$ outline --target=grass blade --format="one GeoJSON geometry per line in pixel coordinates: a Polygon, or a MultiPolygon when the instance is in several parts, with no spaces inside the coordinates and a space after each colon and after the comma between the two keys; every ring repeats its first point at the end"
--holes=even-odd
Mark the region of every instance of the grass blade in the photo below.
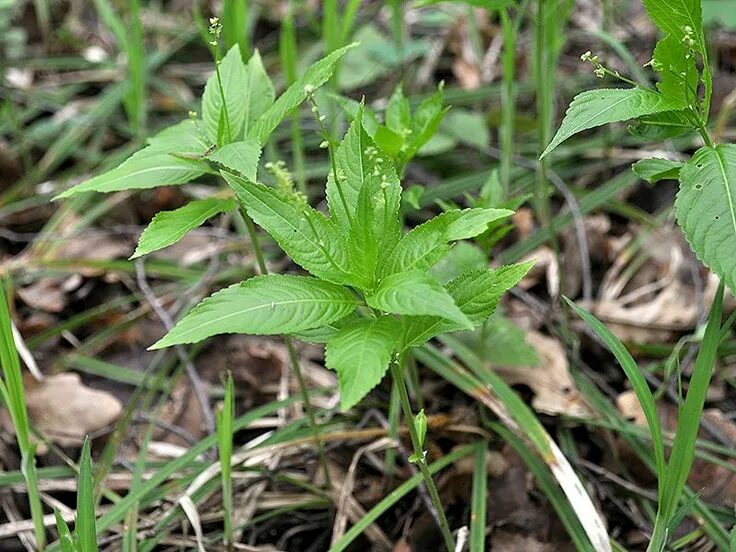
{"type": "Polygon", "coordinates": [[[590,313],[566,298],[568,304],[586,323],[606,345],[612,353],[625,373],[636,395],[646,419],[652,438],[656,471],[659,481],[663,481],[666,471],[662,432],[653,395],[646,381],[634,359],[618,338],[603,324],[590,313]]]}
{"type": "Polygon", "coordinates": [[[724,283],[721,282],[712,305],[702,344],[696,359],[686,398],[678,417],[678,425],[667,469],[660,492],[660,502],[649,550],[657,552],[664,548],[668,536],[675,528],[671,526],[695,456],[695,445],[706,397],[717,355],[717,351],[721,336],[721,322],[723,310],[724,283]]]}
{"type": "Polygon", "coordinates": [[[13,327],[5,291],[4,280],[0,280],[0,365],[2,369],[2,379],[0,379],[0,394],[10,413],[21,457],[21,470],[26,483],[30,510],[34,526],[36,545],[39,550],[44,550],[46,543],[45,531],[43,517],[43,510],[40,497],[35,459],[35,446],[31,445],[29,420],[26,408],[23,378],[13,335],[13,327]]]}
{"type": "Polygon", "coordinates": [[[226,546],[231,550],[233,546],[233,527],[232,523],[233,505],[233,494],[231,462],[233,446],[234,395],[234,388],[232,374],[228,373],[223,406],[216,413],[216,421],[218,441],[218,449],[221,473],[224,519],[224,537],[226,546]]]}
{"type": "Polygon", "coordinates": [[[84,442],[81,455],[77,497],[77,513],[75,529],[80,552],[97,552],[96,524],[95,517],[94,485],[93,481],[89,438],[86,438],[84,442]]]}
{"type": "Polygon", "coordinates": [[[488,480],[486,455],[487,445],[486,441],[481,441],[476,445],[472,488],[471,509],[470,534],[470,552],[484,552],[485,548],[485,535],[487,504],[488,480]]]}

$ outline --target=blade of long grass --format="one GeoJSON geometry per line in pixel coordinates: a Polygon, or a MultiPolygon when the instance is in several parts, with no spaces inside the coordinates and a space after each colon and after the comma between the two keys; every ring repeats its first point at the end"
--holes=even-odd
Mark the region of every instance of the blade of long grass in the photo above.
{"type": "Polygon", "coordinates": [[[95,513],[94,486],[92,472],[90,445],[89,438],[85,438],[81,453],[79,477],[78,481],[77,504],[75,531],[80,552],[97,552],[96,522],[95,513]]]}
{"type": "Polygon", "coordinates": [[[72,536],[67,523],[66,522],[59,511],[55,508],[54,512],[56,523],[57,531],[59,535],[59,540],[62,552],[77,552],[76,548],[76,544],[72,536]]]}
{"type": "Polygon", "coordinates": [[[487,442],[481,441],[476,445],[476,449],[474,453],[474,465],[471,501],[470,542],[469,541],[470,552],[484,552],[485,548],[485,538],[488,486],[487,461],[487,442]]]}
{"type": "Polygon", "coordinates": [[[224,519],[224,533],[225,543],[230,551],[233,547],[233,494],[231,461],[233,446],[234,393],[233,376],[228,372],[223,405],[216,413],[216,421],[218,441],[218,448],[222,487],[224,519]]]}
{"type": "Polygon", "coordinates": [[[418,359],[449,382],[490,407],[505,423],[530,441],[563,489],[595,549],[601,551],[610,551],[610,542],[604,524],[591,499],[572,467],[539,421],[534,413],[498,375],[487,369],[471,351],[456,338],[446,335],[439,339],[452,348],[455,353],[467,364],[471,374],[431,346],[426,345],[414,351],[418,359]]]}
{"type": "Polygon", "coordinates": [[[568,304],[586,323],[605,344],[614,356],[625,373],[635,393],[646,419],[651,435],[657,476],[659,481],[663,481],[666,471],[664,449],[662,437],[662,431],[653,395],[645,378],[631,355],[622,343],[609,329],[586,310],[565,298],[568,304]]]}
{"type": "MultiPolygon", "coordinates": [[[[298,55],[296,34],[294,26],[293,3],[289,2],[286,16],[283,21],[281,28],[279,40],[279,51],[286,84],[289,86],[297,80],[297,63],[298,55]]],[[[296,180],[299,191],[306,195],[307,189],[304,156],[304,148],[300,126],[300,112],[297,108],[291,116],[290,126],[294,169],[296,176],[296,180]]]]}
{"type": "MultiPolygon", "coordinates": [[[[96,524],[97,532],[100,533],[121,522],[132,506],[157,489],[171,477],[194,461],[217,443],[217,435],[213,434],[208,436],[189,448],[185,453],[173,460],[163,465],[148,479],[138,487],[127,494],[98,519],[96,524]]],[[[280,401],[272,402],[253,409],[243,416],[235,419],[232,430],[237,431],[246,427],[254,421],[262,417],[267,416],[298,401],[298,396],[280,401]]],[[[50,552],[58,550],[57,543],[48,547],[50,552]]]]}
{"type": "Polygon", "coordinates": [[[703,409],[717,355],[718,347],[721,337],[721,324],[723,309],[724,283],[721,282],[713,302],[701,347],[696,358],[685,401],[679,414],[677,429],[660,496],[660,502],[651,542],[648,550],[658,552],[664,549],[668,536],[675,528],[671,526],[695,456],[695,445],[703,409]]]}
{"type": "MultiPolygon", "coordinates": [[[[578,372],[574,373],[576,383],[581,392],[591,404],[595,411],[608,421],[611,427],[618,432],[636,454],[652,473],[656,474],[656,469],[651,447],[648,443],[648,435],[638,435],[636,431],[630,431],[631,423],[625,420],[618,411],[590,380],[578,372]]],[[[701,500],[696,500],[694,508],[696,518],[713,542],[722,550],[728,550],[728,533],[724,528],[712,508],[701,500]]],[[[684,495],[688,497],[696,494],[687,487],[684,495]]],[[[651,518],[656,517],[653,512],[651,518]]],[[[643,505],[647,505],[646,501],[643,505]]]]}
{"type": "Polygon", "coordinates": [[[222,20],[225,42],[228,49],[237,44],[239,47],[243,61],[246,61],[250,55],[250,46],[248,34],[249,24],[248,20],[249,14],[247,0],[223,0],[222,20]]]}
{"type": "Polygon", "coordinates": [[[37,548],[42,551],[46,545],[46,538],[43,517],[43,511],[40,496],[35,458],[35,446],[31,444],[30,431],[30,426],[26,407],[23,378],[13,335],[13,327],[6,295],[6,286],[4,280],[0,280],[0,365],[2,369],[2,379],[0,379],[0,394],[10,414],[18,445],[21,456],[21,469],[26,483],[28,500],[34,527],[34,532],[37,548]]]}

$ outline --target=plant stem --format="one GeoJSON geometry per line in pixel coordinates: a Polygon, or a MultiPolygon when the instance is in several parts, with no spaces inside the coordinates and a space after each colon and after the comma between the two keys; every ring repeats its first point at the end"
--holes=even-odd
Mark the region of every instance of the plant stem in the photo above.
{"type": "MultiPolygon", "coordinates": [[[[329,474],[329,468],[326,453],[312,405],[310,401],[306,385],[299,362],[298,356],[290,339],[285,335],[283,339],[289,355],[292,369],[297,379],[306,414],[310,428],[312,432],[320,461],[324,473],[325,483],[328,489],[332,489],[331,478],[329,474]]],[[[244,218],[256,259],[256,261],[260,274],[265,275],[269,273],[256,231],[255,224],[245,210],[241,209],[243,218],[244,218]]]]}
{"type": "Polygon", "coordinates": [[[443,507],[438,491],[426,463],[425,454],[416,429],[413,413],[404,378],[406,355],[404,352],[399,358],[397,362],[391,364],[391,369],[393,384],[397,388],[412,443],[417,465],[423,478],[434,507],[437,513],[440,529],[448,552],[454,552],[455,548],[454,540],[443,507]]]}

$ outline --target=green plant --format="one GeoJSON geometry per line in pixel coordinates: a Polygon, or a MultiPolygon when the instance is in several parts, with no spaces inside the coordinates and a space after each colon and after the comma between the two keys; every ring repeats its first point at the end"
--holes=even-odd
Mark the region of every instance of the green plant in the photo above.
{"type": "Polygon", "coordinates": [[[233,547],[233,529],[232,525],[233,505],[232,474],[231,464],[233,444],[233,425],[235,416],[234,397],[234,387],[232,375],[228,373],[225,390],[225,395],[222,407],[216,413],[219,457],[222,487],[224,520],[224,533],[225,543],[230,551],[233,547]]]}
{"type": "MultiPolygon", "coordinates": [[[[430,268],[449,254],[453,243],[485,233],[491,224],[511,216],[512,210],[479,207],[447,211],[404,234],[400,220],[401,186],[398,174],[418,148],[417,140],[428,140],[444,112],[441,90],[419,107],[412,118],[400,88],[391,99],[388,117],[396,129],[418,128],[418,133],[406,132],[410,145],[390,156],[369,135],[364,124],[364,108],[361,104],[341,144],[331,143],[312,95],[329,78],[336,61],[349,47],[337,50],[310,68],[272,104],[273,89],[256,52],[245,65],[235,45],[218,65],[203,94],[201,119],[195,116],[154,136],[146,147],[117,168],[63,193],[62,197],[86,191],[104,192],[185,182],[209,174],[222,174],[248,218],[266,230],[286,253],[312,276],[268,274],[255,235],[251,234],[262,274],[215,293],[192,309],[154,348],[198,342],[216,334],[237,333],[282,335],[326,344],[326,365],[338,373],[342,409],[350,409],[378,384],[391,366],[415,450],[412,460],[419,466],[437,510],[448,550],[454,548],[449,528],[424,456],[421,417],[414,419],[404,379],[406,353],[439,334],[476,327],[488,320],[505,290],[515,285],[529,269],[529,263],[465,272],[443,286],[431,275],[430,268]],[[275,188],[256,182],[260,152],[272,131],[306,98],[312,103],[330,156],[330,170],[325,187],[330,217],[312,208],[303,194],[297,191],[283,165],[269,166],[277,181],[275,188]]],[[[158,214],[141,237],[136,257],[167,246],[214,214],[235,208],[234,201],[220,196],[192,202],[173,212],[158,214]]]]}
{"type": "Polygon", "coordinates": [[[664,35],[655,47],[650,65],[660,77],[655,89],[645,88],[607,68],[598,57],[587,51],[581,59],[594,64],[597,77],[615,77],[633,87],[585,91],[574,98],[560,128],[543,153],[542,158],[576,133],[608,123],[636,119],[630,130],[635,135],[648,140],[669,138],[688,132],[697,132],[705,144],[685,163],[653,158],[637,162],[632,168],[643,179],[651,183],[666,179],[679,179],[680,186],[675,205],[677,221],[699,259],[722,280],[714,301],[700,350],[697,356],[688,392],[679,414],[676,436],[669,459],[665,459],[662,436],[653,396],[634,361],[617,338],[590,314],[573,306],[613,352],[631,382],[647,419],[654,447],[654,457],[659,483],[658,508],[649,549],[656,552],[663,550],[671,533],[692,505],[691,500],[679,505],[695,453],[694,445],[719,343],[731,322],[721,325],[724,288],[736,289],[734,277],[736,264],[731,245],[736,236],[736,147],[732,144],[715,144],[707,129],[712,89],[712,79],[702,22],[702,10],[700,0],[688,0],[672,3],[661,0],[644,0],[644,4],[654,22],[664,35]]]}
{"type": "Polygon", "coordinates": [[[59,535],[59,546],[63,552],[97,552],[98,548],[97,543],[94,492],[94,485],[92,473],[92,465],[89,438],[86,438],[83,445],[80,459],[79,468],[77,498],[77,507],[74,533],[70,532],[67,524],[59,511],[55,510],[56,525],[59,535]]]}
{"type": "Polygon", "coordinates": [[[30,425],[26,407],[24,386],[19,359],[14,339],[14,332],[5,290],[4,280],[0,279],[0,365],[2,369],[2,378],[0,378],[0,395],[10,414],[21,457],[21,469],[26,485],[37,548],[42,551],[46,545],[46,538],[35,457],[36,444],[31,441],[30,425]]]}

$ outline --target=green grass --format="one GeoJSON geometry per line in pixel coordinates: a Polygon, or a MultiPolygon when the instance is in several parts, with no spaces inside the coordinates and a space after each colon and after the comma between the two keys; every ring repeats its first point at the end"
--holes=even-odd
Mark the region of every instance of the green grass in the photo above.
{"type": "Polygon", "coordinates": [[[2,369],[2,378],[0,382],[0,395],[5,406],[9,411],[21,457],[21,469],[26,485],[26,491],[34,527],[35,545],[39,550],[44,550],[46,545],[46,534],[43,518],[44,514],[39,489],[39,483],[35,457],[36,445],[32,440],[28,415],[26,407],[23,377],[13,335],[13,328],[6,293],[11,289],[5,280],[0,280],[0,365],[2,369]]]}

